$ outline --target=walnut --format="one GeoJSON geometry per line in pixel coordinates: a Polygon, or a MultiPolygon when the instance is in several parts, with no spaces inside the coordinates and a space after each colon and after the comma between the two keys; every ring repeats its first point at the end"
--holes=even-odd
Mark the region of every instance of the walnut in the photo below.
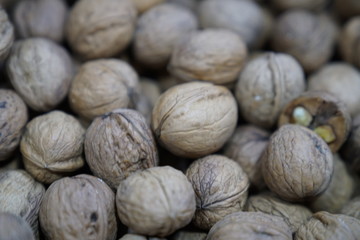
{"type": "Polygon", "coordinates": [[[133,174],[120,183],[116,195],[116,203],[118,214],[121,222],[137,233],[151,236],[164,237],[183,227],[189,223],[194,215],[196,205],[194,191],[191,184],[183,173],[168,166],[163,167],[154,167],[133,174]]]}
{"type": "Polygon", "coordinates": [[[179,85],[169,89],[160,96],[153,110],[152,119],[152,128],[159,142],[169,151],[178,156],[193,158],[199,158],[215,152],[220,149],[231,136],[236,126],[237,120],[237,109],[236,100],[228,89],[224,87],[202,82],[193,82],[179,85]]]}
{"type": "Polygon", "coordinates": [[[266,185],[275,193],[285,200],[290,201],[301,201],[308,200],[320,194],[325,191],[329,184],[333,174],[333,160],[331,151],[325,142],[314,132],[302,126],[289,124],[290,125],[284,125],[272,134],[268,145],[261,159],[262,163],[262,172],[266,185]]]}
{"type": "Polygon", "coordinates": [[[20,217],[10,213],[6,212],[0,212],[0,239],[5,240],[35,240],[34,234],[33,233],[29,225],[25,220],[20,217]]]}
{"type": "Polygon", "coordinates": [[[140,14],[148,10],[161,3],[165,1],[166,0],[132,0],[133,4],[134,3],[137,10],[140,14]]]}
{"type": "Polygon", "coordinates": [[[96,240],[102,239],[107,240],[112,240],[116,239],[117,231],[117,225],[115,211],[115,195],[112,191],[101,179],[88,175],[83,174],[72,177],[66,177],[59,180],[50,185],[46,192],[43,200],[41,204],[39,216],[41,229],[47,239],[56,240],[66,239],[71,240],[81,239],[96,240]]]}
{"type": "Polygon", "coordinates": [[[280,53],[272,53],[270,52],[259,56],[249,61],[241,73],[237,83],[235,91],[242,116],[249,122],[261,127],[270,128],[275,124],[282,109],[287,103],[301,94],[305,89],[305,80],[303,70],[297,61],[289,55],[280,53]]]}
{"type": "Polygon", "coordinates": [[[151,131],[142,115],[138,111],[127,109],[117,109],[95,119],[87,130],[85,140],[85,152],[86,160],[92,172],[97,176],[103,179],[111,188],[116,189],[121,181],[136,171],[156,166],[158,162],[158,157],[156,144],[151,131]]]}
{"type": "Polygon", "coordinates": [[[186,81],[199,80],[212,82],[216,84],[230,84],[235,81],[243,67],[247,54],[247,49],[242,39],[234,33],[228,30],[222,29],[209,29],[205,30],[199,31],[193,33],[180,44],[176,46],[172,54],[168,68],[171,74],[178,78],[186,81]]]}
{"type": "Polygon", "coordinates": [[[348,162],[350,166],[355,172],[360,173],[360,114],[359,114],[357,115],[356,115],[352,122],[352,125],[349,137],[348,138],[341,150],[341,156],[348,162]]]}
{"type": "Polygon", "coordinates": [[[137,12],[132,0],[102,0],[100,5],[98,0],[78,0],[71,10],[69,16],[66,26],[66,37],[72,49],[84,59],[106,58],[111,57],[117,54],[127,47],[131,40],[137,19],[137,12]]]}
{"type": "Polygon", "coordinates": [[[341,210],[341,214],[347,215],[358,219],[360,220],[360,197],[356,197],[347,203],[341,210]]]}
{"type": "Polygon", "coordinates": [[[45,189],[43,185],[37,182],[26,172],[22,170],[9,170],[11,171],[0,172],[0,211],[12,213],[23,218],[31,227],[35,236],[37,237],[39,233],[38,230],[38,217],[40,205],[41,202],[45,193],[45,189]]]}
{"type": "Polygon", "coordinates": [[[72,83],[69,94],[69,100],[71,108],[82,117],[89,120],[118,108],[125,108],[132,107],[132,96],[138,87],[139,82],[137,74],[129,64],[123,61],[114,59],[104,59],[100,60],[95,60],[84,63],[80,68],[72,83]]]}
{"type": "Polygon", "coordinates": [[[47,39],[39,38],[30,38],[15,43],[13,47],[7,63],[7,70],[11,83],[15,89],[23,99],[28,106],[37,111],[48,111],[56,107],[66,96],[70,86],[73,75],[73,69],[72,62],[70,57],[64,48],[47,39]]]}
{"type": "Polygon", "coordinates": [[[300,9],[315,10],[322,10],[328,3],[329,5],[329,0],[272,0],[272,3],[275,8],[282,11],[292,9],[297,9],[302,8],[300,9]]]}
{"type": "Polygon", "coordinates": [[[82,156],[83,150],[83,144],[85,132],[79,121],[70,115],[60,111],[53,111],[37,117],[31,120],[26,126],[25,131],[20,144],[20,148],[26,170],[38,181],[49,184],[65,175],[68,175],[80,168],[85,164],[82,156]]]}
{"type": "Polygon", "coordinates": [[[0,33],[1,31],[0,40],[0,62],[3,62],[7,57],[8,56],[14,41],[14,29],[12,23],[11,23],[5,10],[0,6],[0,33]]]}
{"type": "Polygon", "coordinates": [[[7,159],[14,151],[17,147],[19,145],[24,126],[27,123],[28,117],[27,107],[21,98],[14,91],[5,89],[0,89],[0,162],[7,159]]]}
{"type": "Polygon", "coordinates": [[[360,40],[359,42],[360,36],[360,16],[351,19],[345,24],[341,33],[341,37],[339,38],[340,50],[342,56],[344,60],[360,68],[360,40]]]}
{"type": "Polygon", "coordinates": [[[191,183],[195,192],[196,198],[196,210],[194,218],[194,225],[202,229],[208,230],[217,222],[222,219],[227,215],[242,210],[248,197],[249,180],[246,174],[236,162],[226,157],[219,155],[210,155],[208,156],[197,160],[190,165],[186,172],[187,177],[191,183]]]}
{"type": "Polygon", "coordinates": [[[151,106],[154,106],[157,100],[160,96],[161,92],[158,82],[150,79],[145,78],[141,78],[140,81],[140,90],[141,94],[146,96],[147,97],[149,101],[151,106]]]}

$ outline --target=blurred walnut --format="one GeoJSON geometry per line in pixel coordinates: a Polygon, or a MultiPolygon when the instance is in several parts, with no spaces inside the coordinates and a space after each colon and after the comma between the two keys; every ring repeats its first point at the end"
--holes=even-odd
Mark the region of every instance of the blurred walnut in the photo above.
{"type": "Polygon", "coordinates": [[[298,9],[317,10],[322,10],[329,2],[329,0],[272,0],[273,6],[277,9],[282,11],[292,9],[298,9]]]}
{"type": "Polygon", "coordinates": [[[190,165],[186,172],[187,177],[191,183],[195,192],[196,198],[196,208],[195,216],[193,220],[195,225],[201,229],[208,230],[217,222],[222,219],[227,215],[242,210],[248,197],[249,180],[246,174],[236,162],[226,157],[219,155],[211,155],[195,161],[190,165]]]}
{"type": "Polygon", "coordinates": [[[35,239],[34,235],[29,225],[25,220],[20,217],[10,213],[6,212],[0,212],[0,239],[5,240],[35,240],[35,239]]]}
{"type": "Polygon", "coordinates": [[[40,213],[40,223],[42,231],[47,239],[56,240],[61,240],[65,239],[70,240],[82,239],[93,240],[112,240],[116,239],[117,231],[117,225],[115,211],[115,196],[111,189],[101,180],[92,176],[83,174],[72,177],[65,177],[51,184],[47,191],[41,204],[40,213]]]}
{"type": "Polygon", "coordinates": [[[341,150],[341,155],[349,164],[352,170],[356,171],[354,172],[360,173],[360,113],[353,118],[352,125],[349,137],[348,138],[341,150]]]}
{"type": "Polygon", "coordinates": [[[5,10],[0,6],[0,55],[0,62],[3,62],[7,57],[8,56],[14,41],[14,29],[12,23],[11,23],[5,10]]]}
{"type": "Polygon", "coordinates": [[[346,18],[351,18],[349,17],[360,15],[360,1],[358,0],[335,0],[334,8],[335,10],[341,17],[346,18]]]}
{"type": "Polygon", "coordinates": [[[7,70],[11,83],[15,89],[23,99],[28,106],[37,111],[48,111],[56,107],[67,95],[73,75],[73,65],[70,57],[64,48],[47,39],[39,38],[31,38],[15,42],[7,63],[7,70]]]}
{"type": "MultiPolygon", "coordinates": [[[[351,19],[345,24],[341,33],[341,37],[339,39],[340,47],[340,51],[344,60],[360,68],[360,40],[359,42],[360,36],[360,16],[351,19]]],[[[359,9],[359,13],[360,15],[360,11],[359,9]]],[[[359,7],[360,9],[360,4],[359,7]]]]}
{"type": "Polygon", "coordinates": [[[121,182],[117,190],[116,199],[116,204],[119,217],[122,223],[126,225],[136,233],[152,236],[164,237],[185,226],[189,223],[194,215],[196,205],[194,191],[191,184],[183,173],[168,166],[163,167],[154,167],[133,174],[121,182]]]}
{"type": "Polygon", "coordinates": [[[84,161],[82,156],[83,150],[83,144],[85,132],[79,121],[72,116],[63,112],[56,110],[32,119],[26,126],[25,131],[20,144],[20,148],[26,170],[38,181],[49,184],[65,175],[70,174],[84,165],[84,161]]]}
{"type": "Polygon", "coordinates": [[[157,100],[160,96],[161,92],[158,82],[150,79],[145,78],[141,78],[140,81],[140,90],[141,94],[145,95],[149,100],[151,106],[154,106],[157,100]]]}
{"type": "Polygon", "coordinates": [[[161,3],[165,1],[166,0],[132,0],[137,10],[140,14],[148,10],[161,3]]]}
{"type": "Polygon", "coordinates": [[[181,231],[177,233],[176,234],[173,239],[174,240],[205,240],[207,236],[207,234],[206,233],[194,232],[181,231]]]}
{"type": "Polygon", "coordinates": [[[341,214],[347,215],[358,219],[360,220],[360,197],[356,197],[347,203],[346,204],[341,210],[341,214]]]}

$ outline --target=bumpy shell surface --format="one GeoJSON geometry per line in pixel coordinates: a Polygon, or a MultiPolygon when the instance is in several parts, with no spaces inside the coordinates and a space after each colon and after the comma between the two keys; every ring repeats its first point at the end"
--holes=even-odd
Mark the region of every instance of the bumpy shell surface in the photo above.
{"type": "Polygon", "coordinates": [[[266,185],[283,199],[289,201],[301,201],[313,198],[326,190],[329,184],[333,174],[333,159],[332,154],[327,144],[314,132],[304,127],[296,125],[284,125],[275,132],[271,137],[268,145],[262,157],[262,172],[266,185]]]}
{"type": "Polygon", "coordinates": [[[358,219],[360,220],[360,197],[356,197],[347,203],[341,210],[341,214],[347,215],[358,219]]]}
{"type": "Polygon", "coordinates": [[[178,229],[187,225],[191,220],[194,214],[196,206],[195,201],[195,194],[191,184],[183,173],[170,167],[167,166],[163,167],[156,167],[135,173],[121,182],[117,190],[116,201],[118,215],[122,223],[127,226],[135,232],[140,234],[154,236],[163,237],[172,233],[178,229]]]}
{"type": "Polygon", "coordinates": [[[21,98],[12,90],[0,89],[0,161],[4,160],[10,156],[18,145],[19,145],[23,129],[28,119],[28,115],[27,108],[25,104],[21,98]]]}
{"type": "Polygon", "coordinates": [[[339,38],[340,44],[340,51],[344,60],[348,62],[353,64],[359,68],[360,68],[360,29],[360,17],[354,17],[346,23],[341,33],[341,37],[339,38]]]}
{"type": "Polygon", "coordinates": [[[192,163],[186,171],[186,175],[194,189],[196,197],[196,210],[194,220],[194,224],[201,229],[208,230],[217,222],[229,214],[243,210],[248,194],[249,180],[246,174],[236,162],[224,156],[218,155],[210,155],[192,163]]]}
{"type": "Polygon", "coordinates": [[[136,8],[139,13],[142,13],[163,2],[166,0],[132,0],[132,1],[135,5],[136,8]]]}
{"type": "Polygon", "coordinates": [[[230,137],[236,127],[237,119],[237,107],[235,98],[227,88],[220,86],[216,86],[209,83],[194,82],[174,86],[161,95],[153,109],[152,118],[152,128],[158,140],[164,146],[171,152],[176,155],[192,158],[199,158],[215,152],[221,148],[230,137]]]}
{"type": "Polygon", "coordinates": [[[33,233],[28,223],[22,218],[16,215],[6,212],[0,212],[0,239],[7,240],[35,240],[35,238],[33,233]]]}
{"type": "Polygon", "coordinates": [[[84,161],[82,156],[85,131],[77,119],[70,115],[60,111],[53,111],[37,117],[30,121],[26,126],[25,131],[20,144],[20,150],[22,154],[25,167],[28,172],[37,180],[44,183],[51,183],[67,174],[70,174],[84,165],[84,161]]]}
{"type": "Polygon", "coordinates": [[[66,239],[71,240],[81,239],[96,240],[102,239],[107,240],[112,240],[116,239],[117,229],[117,225],[115,211],[115,196],[111,189],[101,180],[92,176],[83,174],[72,177],[65,177],[53,183],[48,189],[41,204],[40,213],[40,224],[43,232],[47,239],[56,240],[66,239]]]}
{"type": "Polygon", "coordinates": [[[0,40],[0,62],[4,61],[8,55],[10,51],[13,44],[14,38],[14,29],[12,23],[11,23],[5,10],[0,5],[0,33],[1,31],[0,40]]]}

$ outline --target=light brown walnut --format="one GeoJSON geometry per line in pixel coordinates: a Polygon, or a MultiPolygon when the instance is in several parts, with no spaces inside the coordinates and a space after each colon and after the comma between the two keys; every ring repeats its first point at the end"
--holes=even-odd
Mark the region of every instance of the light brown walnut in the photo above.
{"type": "Polygon", "coordinates": [[[5,240],[35,240],[34,234],[33,233],[29,225],[25,220],[20,217],[10,213],[6,212],[0,212],[0,239],[5,240]]]}
{"type": "Polygon", "coordinates": [[[8,56],[14,41],[15,36],[14,35],[14,28],[8,16],[6,11],[0,6],[0,56],[0,62],[3,62],[8,56]]]}

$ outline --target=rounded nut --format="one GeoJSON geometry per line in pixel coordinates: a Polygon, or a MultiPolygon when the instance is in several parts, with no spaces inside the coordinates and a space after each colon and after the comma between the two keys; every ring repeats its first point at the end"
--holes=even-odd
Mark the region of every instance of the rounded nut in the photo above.
{"type": "Polygon", "coordinates": [[[347,215],[358,219],[359,221],[360,219],[360,197],[356,197],[347,203],[346,204],[341,210],[341,214],[347,215]]]}
{"type": "Polygon", "coordinates": [[[217,222],[222,219],[227,215],[242,210],[248,197],[249,180],[246,174],[236,162],[226,157],[219,155],[209,155],[209,156],[199,159],[193,162],[186,171],[186,175],[193,187],[196,197],[196,212],[193,220],[195,225],[201,229],[208,230],[217,222]]]}
{"type": "Polygon", "coordinates": [[[25,220],[20,217],[10,213],[6,212],[0,212],[0,239],[9,240],[35,240],[34,234],[33,233],[29,225],[25,220]]]}
{"type": "Polygon", "coordinates": [[[137,10],[140,14],[148,10],[161,3],[165,1],[166,0],[132,0],[133,4],[134,3],[137,10]]]}
{"type": "Polygon", "coordinates": [[[360,16],[351,19],[345,24],[341,33],[341,37],[339,38],[340,46],[340,51],[344,60],[360,68],[360,40],[359,42],[360,36],[360,16]]]}
{"type": "Polygon", "coordinates": [[[208,83],[198,82],[194,82],[174,86],[161,95],[153,109],[152,118],[152,128],[157,138],[162,145],[171,152],[176,155],[191,158],[199,158],[215,152],[220,149],[231,136],[236,126],[237,120],[237,108],[236,101],[231,92],[226,88],[208,83]]]}
{"type": "Polygon", "coordinates": [[[14,29],[12,23],[11,23],[5,10],[0,6],[0,56],[0,62],[3,62],[8,56],[14,41],[14,29]]]}
{"type": "Polygon", "coordinates": [[[124,224],[137,233],[145,235],[163,237],[169,235],[178,229],[187,225],[191,220],[194,214],[196,208],[194,191],[191,184],[183,173],[170,167],[166,166],[164,167],[155,167],[139,172],[133,174],[121,182],[117,190],[116,199],[116,204],[119,218],[124,224]]]}

